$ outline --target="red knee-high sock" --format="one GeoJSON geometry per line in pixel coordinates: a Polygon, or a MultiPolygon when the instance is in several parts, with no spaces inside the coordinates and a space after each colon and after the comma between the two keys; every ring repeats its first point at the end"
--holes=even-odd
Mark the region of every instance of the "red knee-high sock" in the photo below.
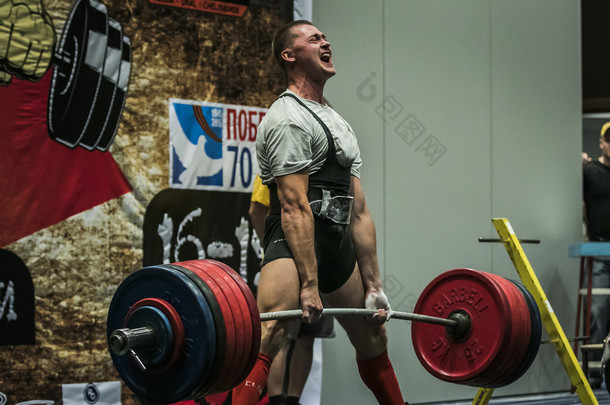
{"type": "Polygon", "coordinates": [[[368,359],[357,359],[358,368],[361,377],[366,386],[373,392],[380,405],[404,405],[404,401],[402,397],[395,373],[387,354],[387,350],[375,357],[368,359]]]}
{"type": "Polygon", "coordinates": [[[266,385],[270,367],[272,362],[271,358],[259,352],[258,357],[252,370],[246,379],[232,390],[232,405],[254,405],[256,404],[266,385]]]}

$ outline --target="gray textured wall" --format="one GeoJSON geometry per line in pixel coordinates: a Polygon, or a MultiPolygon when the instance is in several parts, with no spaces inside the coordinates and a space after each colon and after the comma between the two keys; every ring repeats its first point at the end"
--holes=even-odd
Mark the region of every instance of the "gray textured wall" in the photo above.
{"type": "MultiPolygon", "coordinates": [[[[386,290],[395,310],[412,310],[420,291],[437,275],[452,268],[469,267],[513,278],[518,277],[503,246],[477,243],[477,237],[498,237],[491,223],[491,217],[507,217],[519,237],[541,239],[542,244],[523,246],[567,335],[573,336],[578,260],[568,258],[568,244],[581,241],[581,171],[580,6],[577,0],[506,1],[384,0],[343,2],[336,0],[314,2],[314,21],[330,39],[338,75],[328,83],[326,97],[356,130],[364,161],[362,180],[378,229],[378,247],[386,290]]],[[[410,403],[473,398],[477,388],[447,384],[429,375],[416,359],[411,342],[409,324],[394,321],[389,324],[390,352],[405,397],[410,403]]],[[[334,377],[324,380],[322,403],[371,404],[374,400],[361,383],[353,360],[354,354],[342,332],[337,339],[324,341],[324,375],[334,377]]],[[[496,391],[496,395],[569,389],[569,382],[552,347],[545,345],[529,372],[515,384],[496,391]]]]}

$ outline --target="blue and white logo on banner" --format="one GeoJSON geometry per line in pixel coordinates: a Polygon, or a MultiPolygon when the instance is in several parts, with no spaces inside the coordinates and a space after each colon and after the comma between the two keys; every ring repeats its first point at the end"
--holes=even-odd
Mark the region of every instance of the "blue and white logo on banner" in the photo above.
{"type": "Polygon", "coordinates": [[[170,123],[170,139],[172,158],[172,177],[171,181],[173,185],[187,185],[193,182],[198,185],[209,185],[222,186],[222,108],[206,107],[193,104],[174,102],[172,106],[175,120],[173,127],[170,123]]]}
{"type": "Polygon", "coordinates": [[[258,170],[256,162],[255,144],[258,124],[265,114],[266,109],[243,106],[170,99],[170,187],[186,189],[219,190],[242,192],[251,192],[254,177],[258,170]]]}

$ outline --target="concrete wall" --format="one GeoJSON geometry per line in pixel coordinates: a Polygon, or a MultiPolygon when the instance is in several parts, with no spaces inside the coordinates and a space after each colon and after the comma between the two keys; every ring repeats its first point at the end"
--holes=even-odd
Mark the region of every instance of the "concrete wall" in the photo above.
{"type": "MultiPolygon", "coordinates": [[[[568,336],[573,336],[578,260],[567,258],[568,244],[581,241],[581,171],[580,3],[575,0],[506,1],[494,0],[357,0],[349,2],[327,0],[314,2],[313,21],[329,37],[338,74],[328,83],[326,97],[356,130],[364,161],[362,180],[377,227],[379,256],[386,290],[395,310],[411,311],[421,291],[436,275],[453,268],[470,267],[513,278],[518,277],[503,246],[499,244],[481,244],[477,237],[498,237],[491,223],[491,217],[508,217],[518,237],[540,239],[541,244],[523,246],[568,336]]],[[[473,398],[477,388],[449,384],[431,377],[418,362],[411,343],[410,324],[394,320],[389,326],[391,356],[406,400],[410,403],[473,398]]],[[[324,342],[324,376],[322,403],[371,404],[375,400],[360,382],[348,341],[341,330],[336,339],[324,342]]],[[[545,344],[530,371],[516,383],[496,391],[495,396],[531,392],[544,392],[569,389],[569,382],[552,347],[545,344]]]]}

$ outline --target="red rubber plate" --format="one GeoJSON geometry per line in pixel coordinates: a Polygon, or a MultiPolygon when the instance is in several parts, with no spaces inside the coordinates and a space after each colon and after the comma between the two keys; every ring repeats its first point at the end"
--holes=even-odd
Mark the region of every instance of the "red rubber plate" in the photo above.
{"type": "Polygon", "coordinates": [[[505,377],[502,382],[502,387],[511,384],[516,381],[526,373],[536,358],[541,343],[542,325],[539,309],[535,299],[533,296],[521,282],[509,279],[522,293],[527,303],[530,314],[530,338],[524,358],[512,374],[505,377]]]}
{"type": "Polygon", "coordinates": [[[500,276],[488,274],[500,287],[504,292],[507,297],[510,306],[512,322],[512,330],[511,337],[506,348],[503,352],[496,360],[497,365],[494,371],[487,373],[471,385],[488,388],[500,387],[504,385],[504,380],[513,373],[515,369],[521,362],[527,350],[531,331],[531,323],[529,313],[529,309],[523,295],[514,284],[500,276]]]}
{"type": "Polygon", "coordinates": [[[531,323],[530,314],[526,299],[516,286],[508,280],[501,278],[508,288],[512,289],[511,307],[513,311],[514,325],[520,332],[515,339],[515,349],[512,358],[512,364],[507,369],[507,371],[501,374],[501,378],[489,385],[489,388],[497,388],[506,385],[506,379],[511,376],[522,361],[526,354],[529,343],[531,332],[531,323]]]}
{"type": "Polygon", "coordinates": [[[239,313],[242,319],[243,331],[243,335],[241,340],[242,344],[242,355],[240,361],[235,368],[231,378],[227,380],[225,387],[228,391],[238,385],[247,375],[242,376],[246,370],[251,354],[253,338],[252,329],[252,323],[248,303],[241,290],[235,281],[226,271],[215,264],[205,260],[200,262],[200,265],[206,268],[207,271],[224,281],[231,290],[236,298],[239,306],[239,313]]]}
{"type": "Polygon", "coordinates": [[[505,380],[512,375],[515,370],[519,366],[526,354],[531,334],[531,321],[529,309],[526,299],[516,286],[508,280],[502,278],[502,281],[513,291],[511,300],[513,312],[515,320],[514,325],[520,332],[515,341],[516,346],[513,355],[513,362],[506,372],[501,374],[501,378],[490,386],[490,388],[497,388],[506,385],[505,380]]]}
{"type": "MultiPolygon", "coordinates": [[[[205,378],[201,378],[197,387],[193,393],[188,399],[198,398],[204,396],[208,393],[208,389],[215,381],[219,374],[224,362],[226,350],[227,340],[226,336],[227,330],[221,308],[217,298],[214,294],[209,285],[204,282],[197,273],[184,267],[172,264],[164,265],[184,274],[194,283],[202,293],[203,300],[208,304],[210,310],[215,333],[215,345],[212,364],[208,374],[205,378]]],[[[209,333],[209,329],[200,331],[201,334],[209,333]]],[[[189,344],[195,345],[192,338],[189,344]]]]}
{"type": "Polygon", "coordinates": [[[224,355],[220,352],[217,356],[222,356],[222,366],[216,376],[211,378],[201,390],[208,394],[222,392],[219,388],[225,381],[235,363],[236,339],[236,334],[237,330],[229,301],[225,292],[221,286],[212,278],[195,266],[195,261],[180,262],[176,264],[193,272],[201,278],[204,282],[212,291],[220,306],[225,324],[226,334],[226,349],[224,355]]]}
{"type": "Polygon", "coordinates": [[[204,260],[200,260],[192,264],[212,278],[221,286],[227,295],[231,297],[230,302],[236,328],[236,340],[235,361],[230,371],[219,390],[224,391],[230,390],[242,381],[237,379],[242,374],[242,370],[249,355],[249,351],[252,343],[252,336],[251,325],[248,314],[243,312],[248,310],[241,291],[235,284],[232,278],[224,271],[218,267],[204,260]]]}
{"type": "Polygon", "coordinates": [[[500,289],[506,298],[507,302],[507,315],[510,325],[506,330],[508,338],[503,344],[497,355],[484,373],[479,374],[475,377],[462,382],[463,384],[473,386],[479,386],[483,387],[490,382],[500,378],[502,373],[512,364],[511,350],[515,350],[513,344],[515,337],[519,332],[515,327],[515,321],[511,304],[510,298],[512,298],[511,291],[506,291],[505,286],[497,277],[489,273],[483,273],[486,277],[500,289]]]}
{"type": "Polygon", "coordinates": [[[162,373],[170,369],[180,358],[182,356],[185,342],[185,333],[183,324],[179,314],[170,303],[158,298],[145,298],[138,301],[131,307],[125,317],[125,325],[135,310],[143,306],[151,306],[157,308],[167,317],[172,327],[172,331],[174,335],[173,342],[173,349],[171,357],[165,365],[153,371],[162,373]]]}
{"type": "Polygon", "coordinates": [[[224,353],[218,353],[217,356],[220,360],[216,375],[207,380],[205,384],[200,387],[198,396],[203,396],[221,392],[220,387],[229,373],[235,360],[236,338],[237,340],[235,323],[229,302],[225,293],[215,280],[211,279],[209,276],[194,265],[195,260],[176,263],[191,272],[201,279],[209,288],[219,304],[222,319],[224,320],[226,333],[224,353]]]}
{"type": "Polygon", "coordinates": [[[471,380],[485,373],[509,338],[511,333],[511,322],[507,299],[500,288],[482,272],[470,269],[456,269],[444,273],[435,278],[424,290],[417,301],[414,313],[446,318],[455,310],[464,310],[471,316],[471,331],[468,337],[458,342],[451,340],[447,335],[445,327],[421,322],[413,322],[411,326],[414,349],[422,365],[433,375],[441,380],[458,383],[471,380]]]}
{"type": "Polygon", "coordinates": [[[249,311],[252,328],[252,346],[250,352],[250,357],[247,362],[244,371],[238,381],[243,381],[251,371],[259,354],[261,339],[261,324],[260,315],[254,295],[246,283],[240,275],[229,266],[221,262],[207,259],[207,262],[216,265],[230,275],[241,290],[246,300],[249,311]]]}

